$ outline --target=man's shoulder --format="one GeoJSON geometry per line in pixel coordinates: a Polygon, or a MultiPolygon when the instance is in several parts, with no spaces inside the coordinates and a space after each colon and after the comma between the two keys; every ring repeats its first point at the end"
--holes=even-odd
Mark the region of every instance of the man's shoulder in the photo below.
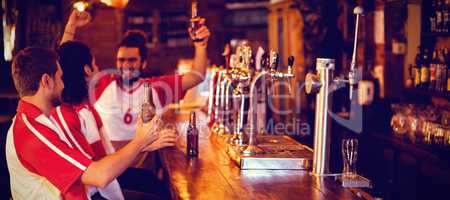
{"type": "Polygon", "coordinates": [[[39,145],[35,145],[41,141],[37,137],[43,135],[47,135],[52,130],[41,127],[44,127],[40,124],[39,124],[33,119],[31,119],[22,113],[18,113],[10,128],[9,134],[15,139],[13,145],[15,146],[16,152],[20,154],[25,153],[32,153],[37,152],[36,149],[39,145]]]}
{"type": "Polygon", "coordinates": [[[115,82],[117,80],[117,76],[113,74],[108,74],[101,72],[99,72],[99,73],[95,78],[91,84],[93,84],[94,88],[94,93],[95,101],[99,99],[102,95],[108,86],[115,82]]]}

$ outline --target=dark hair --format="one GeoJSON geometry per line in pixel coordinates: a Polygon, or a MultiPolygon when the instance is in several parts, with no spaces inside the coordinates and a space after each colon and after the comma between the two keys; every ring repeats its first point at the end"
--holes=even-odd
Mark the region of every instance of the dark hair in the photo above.
{"type": "Polygon", "coordinates": [[[139,30],[134,29],[126,32],[124,37],[120,43],[119,45],[119,49],[121,47],[134,47],[139,49],[139,53],[142,61],[145,61],[147,56],[147,50],[148,52],[146,45],[146,37],[144,32],[139,30]]]}
{"type": "Polygon", "coordinates": [[[92,60],[92,55],[89,48],[81,42],[75,41],[64,42],[58,49],[58,53],[60,58],[60,63],[63,74],[62,80],[63,80],[65,86],[62,92],[62,98],[63,102],[71,104],[77,104],[82,103],[84,99],[88,96],[88,87],[86,82],[84,70],[84,66],[87,65],[91,68],[92,60]]]}
{"type": "Polygon", "coordinates": [[[12,75],[15,87],[20,97],[34,95],[38,91],[40,84],[41,79],[44,74],[47,74],[53,78],[57,70],[57,63],[58,57],[56,53],[52,50],[38,47],[28,47],[18,52],[18,53],[14,58],[12,65],[12,75]]]}

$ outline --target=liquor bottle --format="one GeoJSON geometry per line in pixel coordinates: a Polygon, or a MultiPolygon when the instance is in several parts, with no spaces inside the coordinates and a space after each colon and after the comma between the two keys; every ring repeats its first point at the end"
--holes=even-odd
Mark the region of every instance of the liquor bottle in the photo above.
{"type": "Polygon", "coordinates": [[[436,81],[435,90],[441,92],[443,91],[443,84],[445,80],[443,74],[446,73],[445,60],[445,49],[441,49],[443,50],[439,50],[438,54],[438,58],[439,62],[437,65],[436,72],[436,81]]]}
{"type": "Polygon", "coordinates": [[[187,130],[186,137],[187,135],[187,155],[190,157],[197,157],[199,152],[198,151],[198,134],[199,134],[198,130],[196,126],[196,116],[195,112],[191,112],[190,116],[189,123],[187,130]]]}
{"type": "Polygon", "coordinates": [[[437,0],[436,9],[435,8],[436,18],[436,24],[437,32],[439,32],[439,33],[443,31],[443,4],[442,0],[437,0]]]}
{"type": "Polygon", "coordinates": [[[154,106],[153,100],[152,89],[150,83],[146,82],[145,84],[144,82],[144,99],[141,108],[141,113],[142,119],[144,123],[148,122],[152,120],[156,113],[155,104],[154,106]]]}
{"type": "Polygon", "coordinates": [[[420,88],[424,89],[428,89],[429,83],[429,56],[428,49],[424,49],[424,51],[422,55],[421,70],[421,76],[420,74],[421,82],[421,86],[420,88]]]}
{"type": "Polygon", "coordinates": [[[429,31],[432,32],[430,33],[437,32],[437,27],[436,20],[437,22],[436,11],[436,0],[433,0],[432,4],[431,13],[429,17],[430,23],[430,27],[429,31]]]}
{"type": "Polygon", "coordinates": [[[413,66],[412,73],[414,78],[413,79],[413,85],[415,88],[419,88],[421,84],[421,76],[420,78],[421,70],[421,51],[419,47],[418,49],[415,60],[415,65],[413,66]]]}
{"type": "Polygon", "coordinates": [[[204,40],[200,38],[196,38],[195,32],[202,26],[201,17],[198,16],[198,2],[194,0],[193,0],[191,4],[191,13],[190,26],[192,30],[193,38],[192,38],[194,42],[200,42],[204,40]]]}
{"type": "Polygon", "coordinates": [[[435,74],[436,78],[434,89],[436,91],[441,91],[442,81],[442,73],[443,53],[443,49],[436,50],[437,52],[438,59],[438,63],[436,65],[436,70],[435,74]]]}
{"type": "Polygon", "coordinates": [[[429,67],[429,85],[428,90],[433,91],[435,89],[436,85],[436,75],[437,65],[439,65],[438,55],[438,49],[435,49],[435,50],[432,55],[432,59],[430,64],[429,67]]]}
{"type": "Polygon", "coordinates": [[[450,20],[450,15],[449,11],[450,5],[450,0],[445,0],[444,8],[444,12],[443,16],[444,20],[444,32],[447,33],[449,32],[450,20]]]}
{"type": "Polygon", "coordinates": [[[446,71],[447,71],[446,73],[444,72],[445,75],[443,83],[444,87],[444,92],[446,88],[447,93],[448,92],[450,92],[450,62],[449,53],[447,48],[444,48],[444,57],[446,61],[445,63],[446,71]],[[445,83],[446,81],[446,85],[445,83]]]}

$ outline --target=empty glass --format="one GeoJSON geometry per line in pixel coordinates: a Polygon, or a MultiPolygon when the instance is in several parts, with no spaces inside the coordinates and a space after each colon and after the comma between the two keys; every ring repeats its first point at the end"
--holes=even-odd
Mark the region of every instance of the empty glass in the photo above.
{"type": "Polygon", "coordinates": [[[345,177],[349,178],[353,178],[357,176],[356,169],[356,165],[358,154],[358,140],[353,138],[349,138],[351,139],[343,139],[342,142],[341,148],[343,160],[343,171],[342,175],[345,177]]]}

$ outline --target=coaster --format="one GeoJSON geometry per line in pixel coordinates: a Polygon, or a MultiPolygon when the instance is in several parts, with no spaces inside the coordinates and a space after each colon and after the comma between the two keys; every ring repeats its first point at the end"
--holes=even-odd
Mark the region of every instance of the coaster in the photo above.
{"type": "Polygon", "coordinates": [[[347,188],[372,188],[372,184],[370,180],[364,177],[359,175],[356,175],[352,177],[348,176],[340,176],[339,179],[341,182],[342,187],[347,188]]]}

